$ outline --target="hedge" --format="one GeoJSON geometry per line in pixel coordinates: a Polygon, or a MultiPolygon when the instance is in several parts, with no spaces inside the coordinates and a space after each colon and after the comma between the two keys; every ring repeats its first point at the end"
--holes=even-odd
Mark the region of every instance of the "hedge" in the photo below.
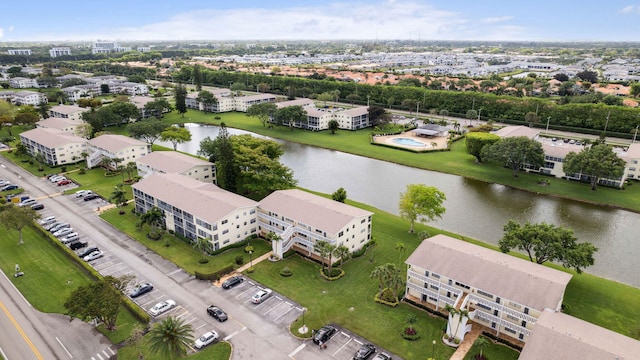
{"type": "Polygon", "coordinates": [[[224,267],[224,268],[212,273],[201,273],[197,271],[195,271],[195,275],[196,279],[203,280],[209,280],[218,281],[222,276],[223,275],[230,273],[235,270],[233,265],[228,265],[230,266],[224,267]]]}

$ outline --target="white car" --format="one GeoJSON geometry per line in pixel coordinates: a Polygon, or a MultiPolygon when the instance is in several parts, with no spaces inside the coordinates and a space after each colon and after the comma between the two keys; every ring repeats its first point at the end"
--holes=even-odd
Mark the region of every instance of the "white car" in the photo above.
{"type": "Polygon", "coordinates": [[[272,290],[267,288],[264,289],[259,291],[252,297],[252,302],[256,304],[260,304],[272,295],[272,290]]]}
{"type": "Polygon", "coordinates": [[[89,262],[100,258],[104,256],[104,254],[102,251],[98,250],[94,251],[84,257],[83,260],[89,262]]]}
{"type": "Polygon", "coordinates": [[[57,238],[61,238],[66,236],[74,232],[73,228],[69,227],[68,228],[64,228],[57,231],[52,234],[57,238]]]}
{"type": "Polygon", "coordinates": [[[167,311],[176,306],[176,305],[175,301],[171,300],[168,300],[155,304],[149,311],[149,313],[153,316],[157,316],[167,311]]]}
{"type": "Polygon", "coordinates": [[[38,201],[36,199],[32,199],[26,199],[19,203],[18,206],[21,207],[29,206],[34,204],[38,201]]]}
{"type": "Polygon", "coordinates": [[[71,242],[79,239],[79,234],[76,232],[72,232],[60,238],[60,240],[63,244],[67,244],[71,242]]]}
{"type": "Polygon", "coordinates": [[[39,221],[40,224],[43,225],[51,224],[51,223],[55,222],[56,219],[55,216],[51,216],[44,218],[39,221]]]}
{"type": "Polygon", "coordinates": [[[80,190],[74,193],[76,198],[80,198],[93,193],[92,192],[91,190],[80,190]]]}
{"type": "Polygon", "coordinates": [[[195,348],[200,349],[201,349],[212,343],[213,343],[218,339],[218,335],[215,331],[211,331],[204,334],[199,338],[195,341],[195,348]]]}
{"type": "Polygon", "coordinates": [[[58,181],[66,180],[66,177],[57,175],[59,176],[54,176],[50,178],[49,179],[50,182],[55,183],[60,182],[58,181]]]}
{"type": "Polygon", "coordinates": [[[70,224],[68,223],[56,223],[58,224],[47,229],[49,231],[53,233],[64,228],[66,228],[70,227],[70,224]]]}

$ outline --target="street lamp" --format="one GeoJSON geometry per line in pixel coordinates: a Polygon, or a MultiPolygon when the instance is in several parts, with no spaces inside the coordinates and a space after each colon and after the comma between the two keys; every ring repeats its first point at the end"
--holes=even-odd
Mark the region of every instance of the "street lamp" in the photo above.
{"type": "Polygon", "coordinates": [[[253,251],[251,250],[249,251],[250,259],[250,269],[253,269],[252,262],[252,255],[253,251]]]}
{"type": "Polygon", "coordinates": [[[433,340],[432,343],[433,347],[432,345],[432,359],[435,360],[435,352],[436,340],[433,340]]]}
{"type": "Polygon", "coordinates": [[[548,132],[549,124],[551,116],[548,116],[547,121],[546,128],[546,132],[548,132]]]}
{"type": "Polygon", "coordinates": [[[480,122],[481,117],[481,113],[482,109],[481,107],[478,112],[478,122],[480,122]]]}
{"type": "Polygon", "coordinates": [[[304,306],[302,309],[302,323],[303,323],[301,328],[300,331],[302,334],[306,334],[307,332],[307,328],[305,322],[305,313],[307,310],[306,306],[305,308],[304,306]]]}

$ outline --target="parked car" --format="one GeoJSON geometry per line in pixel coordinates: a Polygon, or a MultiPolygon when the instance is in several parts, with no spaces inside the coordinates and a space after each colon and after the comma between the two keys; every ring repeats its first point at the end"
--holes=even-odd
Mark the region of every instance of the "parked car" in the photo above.
{"type": "Polygon", "coordinates": [[[65,180],[62,180],[58,182],[57,183],[58,187],[59,186],[67,185],[72,183],[72,181],[68,179],[63,179],[65,180]]]}
{"type": "Polygon", "coordinates": [[[78,198],[91,194],[92,194],[92,191],[90,190],[80,190],[75,192],[75,197],[78,198]]]}
{"type": "Polygon", "coordinates": [[[99,198],[99,195],[98,195],[94,193],[90,193],[92,194],[85,195],[83,199],[84,201],[88,201],[93,200],[99,198]]]}
{"type": "Polygon", "coordinates": [[[76,232],[72,232],[60,238],[60,240],[63,244],[67,244],[73,241],[75,241],[79,239],[79,234],[76,232]]]}
{"type": "Polygon", "coordinates": [[[59,176],[63,176],[59,174],[50,174],[46,176],[47,181],[48,180],[52,178],[52,177],[59,176]]]}
{"type": "Polygon", "coordinates": [[[204,334],[195,341],[195,346],[197,349],[201,349],[215,342],[218,338],[218,334],[213,330],[204,334]]]}
{"type": "Polygon", "coordinates": [[[53,233],[54,236],[58,238],[61,238],[66,236],[74,232],[73,228],[69,227],[67,228],[63,228],[53,233]]]}
{"type": "Polygon", "coordinates": [[[49,216],[39,220],[39,222],[41,225],[45,225],[53,223],[56,219],[55,216],[49,216]]]}
{"type": "Polygon", "coordinates": [[[142,283],[137,286],[131,291],[129,295],[131,298],[135,298],[147,293],[154,289],[152,284],[147,282],[148,283],[142,283]]]}
{"type": "Polygon", "coordinates": [[[61,222],[55,221],[50,223],[49,223],[44,226],[44,229],[48,231],[57,226],[63,223],[61,222]]]}
{"type": "Polygon", "coordinates": [[[18,204],[19,207],[23,207],[32,205],[36,203],[38,201],[35,199],[29,198],[24,200],[19,203],[18,204]]]}
{"type": "Polygon", "coordinates": [[[84,250],[84,251],[78,254],[79,257],[82,258],[83,258],[93,252],[99,250],[99,248],[94,246],[84,250]]]}
{"type": "Polygon", "coordinates": [[[313,339],[313,342],[317,344],[321,344],[325,343],[337,332],[337,328],[335,326],[331,325],[326,325],[321,328],[315,332],[313,339]]]}
{"type": "Polygon", "coordinates": [[[375,360],[392,360],[391,356],[385,353],[379,353],[372,359],[375,360]]]}
{"type": "Polygon", "coordinates": [[[360,349],[356,352],[353,358],[355,360],[365,360],[367,359],[376,352],[376,351],[375,347],[371,344],[367,343],[362,345],[360,349]]]}
{"type": "Polygon", "coordinates": [[[20,188],[17,185],[13,184],[8,184],[10,185],[6,185],[1,188],[0,187],[0,191],[5,191],[14,190],[20,188]]]}
{"type": "Polygon", "coordinates": [[[67,244],[68,246],[71,250],[75,250],[83,248],[87,246],[89,242],[78,239],[76,239],[67,244]]]}
{"type": "Polygon", "coordinates": [[[36,211],[44,209],[44,205],[40,203],[39,203],[35,202],[37,203],[31,205],[31,209],[36,211]]]}
{"type": "Polygon", "coordinates": [[[10,181],[6,180],[0,180],[0,186],[5,186],[10,184],[10,181]]]}
{"type": "Polygon", "coordinates": [[[104,256],[104,254],[102,251],[98,250],[95,251],[84,257],[83,256],[83,260],[88,262],[93,261],[100,258],[104,256]]]}
{"type": "Polygon", "coordinates": [[[223,282],[222,287],[224,289],[229,289],[243,282],[244,280],[244,278],[240,276],[232,276],[225,281],[223,282]]]}
{"type": "Polygon", "coordinates": [[[58,223],[58,224],[54,226],[47,230],[50,231],[52,233],[54,233],[59,230],[70,227],[70,224],[68,223],[58,223]]]}
{"type": "Polygon", "coordinates": [[[256,304],[260,304],[261,303],[267,299],[272,295],[272,290],[267,288],[260,290],[255,294],[254,294],[252,298],[252,302],[256,304]]]}
{"type": "Polygon", "coordinates": [[[212,305],[210,305],[207,309],[207,314],[211,316],[216,319],[220,322],[225,322],[228,318],[227,314],[220,308],[216,306],[212,305]]]}
{"type": "Polygon", "coordinates": [[[168,300],[155,304],[149,311],[149,313],[153,316],[157,316],[167,311],[176,306],[176,305],[175,301],[171,300],[168,300]]]}
{"type": "Polygon", "coordinates": [[[49,177],[49,181],[53,183],[56,183],[62,180],[65,180],[66,178],[66,177],[59,175],[55,175],[57,176],[52,176],[50,179],[49,177]]]}

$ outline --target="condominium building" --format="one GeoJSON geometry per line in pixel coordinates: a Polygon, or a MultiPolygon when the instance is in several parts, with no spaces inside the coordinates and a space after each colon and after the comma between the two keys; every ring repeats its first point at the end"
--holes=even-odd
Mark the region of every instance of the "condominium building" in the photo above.
{"type": "Polygon", "coordinates": [[[36,106],[42,103],[46,103],[48,100],[46,94],[32,91],[25,90],[27,91],[21,91],[14,93],[11,102],[17,105],[32,105],[36,106]]]}
{"type": "Polygon", "coordinates": [[[117,41],[111,41],[97,40],[94,44],[92,50],[92,54],[104,53],[121,52],[131,51],[131,47],[123,47],[119,45],[117,41]]]}
{"type": "Polygon", "coordinates": [[[21,142],[32,156],[42,155],[46,163],[53,166],[75,163],[79,162],[83,160],[83,153],[87,151],[86,140],[66,131],[57,129],[37,127],[37,128],[21,133],[20,136],[21,142]]]}
{"type": "Polygon", "coordinates": [[[68,47],[54,47],[49,50],[50,57],[55,58],[61,56],[71,56],[71,49],[68,47]]]}
{"type": "Polygon", "coordinates": [[[98,93],[93,86],[89,85],[78,85],[76,86],[72,86],[60,89],[67,97],[70,102],[76,102],[81,99],[84,98],[92,97],[93,95],[98,93]]]}
{"type": "Polygon", "coordinates": [[[32,53],[33,52],[29,49],[12,49],[8,50],[8,52],[9,55],[31,55],[32,53]]]}
{"type": "Polygon", "coordinates": [[[242,96],[238,97],[234,97],[235,105],[235,111],[246,112],[249,107],[253,105],[262,103],[275,102],[276,98],[275,95],[266,93],[259,93],[261,94],[242,96]]]}
{"type": "Polygon", "coordinates": [[[257,202],[222,189],[211,183],[202,182],[180,174],[163,174],[155,173],[132,185],[136,211],[143,213],[154,207],[161,209],[164,216],[164,223],[167,229],[187,238],[194,240],[199,238],[207,239],[215,250],[243,240],[249,236],[257,234],[257,202]]]}
{"type": "Polygon", "coordinates": [[[127,136],[110,134],[104,134],[88,141],[87,146],[89,155],[87,158],[87,167],[92,168],[102,163],[104,158],[110,159],[109,167],[116,167],[116,159],[120,159],[119,164],[125,166],[130,162],[134,162],[151,152],[151,145],[147,143],[127,136]]]}
{"type": "Polygon", "coordinates": [[[136,163],[139,175],[145,178],[155,173],[164,173],[181,174],[203,182],[216,183],[216,171],[215,164],[196,157],[174,151],[154,151],[138,159],[136,163]]]}
{"type": "Polygon", "coordinates": [[[186,108],[196,109],[201,111],[219,113],[223,112],[236,111],[236,104],[230,89],[222,89],[206,90],[212,93],[216,100],[214,104],[206,104],[202,103],[197,100],[199,93],[188,93],[185,102],[186,108]]]}
{"type": "MultiPolygon", "coordinates": [[[[296,189],[275,191],[260,202],[259,213],[258,217],[260,234],[264,236],[272,232],[279,236],[280,240],[272,242],[274,254],[282,258],[283,253],[292,248],[308,256],[319,256],[314,249],[314,244],[318,241],[325,241],[337,247],[344,246],[348,248],[349,252],[355,252],[361,249],[371,238],[371,230],[373,213],[339,202],[296,189]]],[[[334,257],[333,261],[339,260],[334,257]]]]}
{"type": "Polygon", "coordinates": [[[9,78],[9,86],[13,88],[38,88],[38,84],[37,79],[33,78],[17,77],[13,78],[9,78]]]}
{"type": "Polygon", "coordinates": [[[41,120],[36,122],[36,126],[40,128],[55,129],[63,131],[74,134],[76,130],[79,125],[83,124],[82,120],[77,120],[66,118],[53,117],[49,117],[49,118],[41,120]]]}
{"type": "Polygon", "coordinates": [[[408,266],[405,297],[439,310],[447,306],[468,311],[468,316],[462,316],[456,312],[450,312],[447,332],[461,341],[471,328],[467,320],[494,332],[498,336],[502,335],[523,343],[526,342],[537,319],[545,309],[560,311],[566,287],[571,278],[570,274],[466,242],[444,235],[436,235],[423,241],[405,262],[408,266]]]}
{"type": "Polygon", "coordinates": [[[74,120],[78,121],[82,121],[82,114],[90,110],[91,109],[83,108],[78,106],[72,105],[58,105],[50,108],[48,112],[50,117],[54,117],[74,120]]]}

